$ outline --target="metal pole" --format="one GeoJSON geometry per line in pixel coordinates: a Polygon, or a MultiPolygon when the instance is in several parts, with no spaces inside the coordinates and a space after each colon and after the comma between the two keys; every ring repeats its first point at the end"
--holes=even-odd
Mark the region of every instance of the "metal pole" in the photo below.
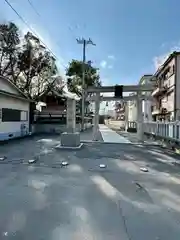
{"type": "Polygon", "coordinates": [[[85,70],[86,54],[86,41],[87,40],[83,39],[83,59],[82,74],[82,117],[81,130],[84,131],[84,124],[85,108],[85,70]]]}
{"type": "Polygon", "coordinates": [[[86,46],[89,44],[94,45],[95,47],[95,45],[90,38],[87,40],[83,38],[81,39],[76,39],[78,44],[83,44],[83,59],[82,74],[82,112],[81,114],[82,118],[82,122],[81,129],[83,132],[84,128],[84,124],[85,108],[85,86],[86,88],[85,83],[85,74],[86,58],[86,46]]]}

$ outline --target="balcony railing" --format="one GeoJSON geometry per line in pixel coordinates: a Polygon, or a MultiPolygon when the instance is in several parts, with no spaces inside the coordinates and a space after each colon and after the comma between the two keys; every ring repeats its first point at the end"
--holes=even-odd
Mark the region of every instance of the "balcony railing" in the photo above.
{"type": "Polygon", "coordinates": [[[160,114],[160,109],[156,108],[153,108],[152,115],[156,115],[160,114]]]}
{"type": "Polygon", "coordinates": [[[154,106],[152,111],[152,115],[165,114],[168,112],[166,108],[154,106]]]}
{"type": "Polygon", "coordinates": [[[167,86],[162,86],[164,87],[159,87],[155,89],[152,93],[152,95],[153,97],[163,94],[168,90],[167,86]]]}

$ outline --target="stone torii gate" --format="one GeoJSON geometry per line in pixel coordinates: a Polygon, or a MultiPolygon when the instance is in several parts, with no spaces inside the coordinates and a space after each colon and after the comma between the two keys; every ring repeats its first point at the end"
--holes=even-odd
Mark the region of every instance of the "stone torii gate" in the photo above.
{"type": "Polygon", "coordinates": [[[86,89],[86,93],[94,93],[93,96],[87,98],[88,101],[95,101],[95,112],[94,121],[93,136],[93,140],[95,141],[97,140],[98,126],[99,122],[99,118],[100,102],[103,101],[115,101],[120,100],[124,101],[135,100],[137,101],[137,117],[138,115],[137,124],[137,131],[138,139],[139,141],[143,141],[143,125],[142,106],[142,100],[148,99],[151,98],[146,96],[141,93],[145,92],[148,92],[153,90],[153,86],[151,85],[126,85],[124,86],[123,87],[123,92],[136,92],[137,94],[132,96],[120,97],[108,97],[100,96],[100,93],[108,93],[115,92],[115,87],[117,86],[110,86],[94,87],[90,87],[86,89]]]}

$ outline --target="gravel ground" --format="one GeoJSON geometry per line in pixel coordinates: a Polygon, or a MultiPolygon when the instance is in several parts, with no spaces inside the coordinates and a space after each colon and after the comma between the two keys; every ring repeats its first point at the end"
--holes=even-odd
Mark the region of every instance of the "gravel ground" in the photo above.
{"type": "Polygon", "coordinates": [[[0,188],[1,194],[0,209],[0,239],[35,240],[57,240],[61,239],[70,240],[83,240],[87,239],[110,240],[153,240],[179,240],[180,232],[180,212],[179,208],[180,200],[180,160],[178,156],[155,146],[124,144],[86,143],[82,149],[77,151],[56,150],[55,147],[59,141],[59,136],[37,136],[29,138],[13,141],[0,146],[0,157],[5,155],[6,159],[0,161],[0,188]],[[36,158],[36,163],[28,165],[28,160],[36,158]],[[61,161],[68,161],[69,165],[65,167],[61,166],[61,161]],[[99,164],[105,164],[107,168],[101,169],[99,164]],[[140,171],[141,167],[147,168],[148,172],[140,171]]]}

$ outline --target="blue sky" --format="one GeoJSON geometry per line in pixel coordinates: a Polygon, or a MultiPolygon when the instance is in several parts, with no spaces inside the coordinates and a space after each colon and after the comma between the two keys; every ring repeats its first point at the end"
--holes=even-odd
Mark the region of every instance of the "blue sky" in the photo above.
{"type": "MultiPolygon", "coordinates": [[[[92,46],[88,46],[87,51],[87,60],[92,60],[94,65],[100,68],[101,78],[104,84],[136,84],[142,75],[155,72],[155,65],[160,61],[172,50],[179,49],[180,43],[180,27],[179,29],[180,16],[179,12],[180,6],[180,0],[153,0],[149,1],[141,0],[93,0],[89,1],[83,0],[53,0],[49,1],[43,0],[30,0],[40,15],[38,15],[33,9],[27,0],[9,0],[13,7],[17,10],[40,37],[52,50],[58,58],[58,64],[63,68],[72,58],[81,59],[82,55],[82,46],[76,43],[76,38],[79,37],[91,38],[96,43],[96,47],[92,46]]],[[[27,27],[23,23],[9,7],[4,0],[0,0],[0,21],[15,21],[23,32],[27,31],[27,27]]]]}

